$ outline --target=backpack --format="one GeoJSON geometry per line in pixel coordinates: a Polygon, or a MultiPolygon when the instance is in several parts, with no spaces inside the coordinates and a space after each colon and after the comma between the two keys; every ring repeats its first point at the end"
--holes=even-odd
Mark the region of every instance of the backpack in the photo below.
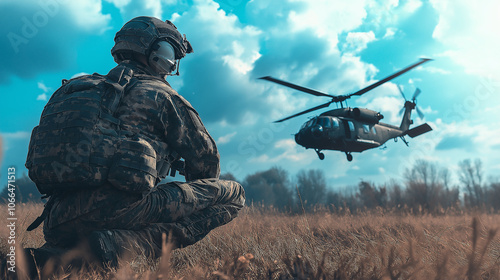
{"type": "Polygon", "coordinates": [[[97,187],[109,182],[118,189],[131,192],[141,192],[153,187],[157,182],[159,176],[156,167],[156,152],[150,143],[138,135],[134,135],[120,128],[120,120],[113,115],[128,87],[134,84],[133,70],[123,65],[118,65],[106,75],[94,74],[63,81],[62,86],[55,91],[42,112],[39,125],[34,128],[31,135],[26,165],[29,171],[29,176],[42,194],[50,195],[97,187]]]}

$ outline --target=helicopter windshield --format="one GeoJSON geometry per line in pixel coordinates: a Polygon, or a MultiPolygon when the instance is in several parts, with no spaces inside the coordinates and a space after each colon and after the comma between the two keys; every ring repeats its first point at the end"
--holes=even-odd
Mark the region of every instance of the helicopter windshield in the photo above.
{"type": "Polygon", "coordinates": [[[321,117],[317,119],[317,123],[320,125],[325,128],[330,128],[335,129],[339,127],[339,122],[337,118],[333,117],[321,117]]]}
{"type": "Polygon", "coordinates": [[[316,121],[316,118],[313,118],[302,125],[301,129],[303,129],[307,127],[310,127],[314,125],[316,121]]]}

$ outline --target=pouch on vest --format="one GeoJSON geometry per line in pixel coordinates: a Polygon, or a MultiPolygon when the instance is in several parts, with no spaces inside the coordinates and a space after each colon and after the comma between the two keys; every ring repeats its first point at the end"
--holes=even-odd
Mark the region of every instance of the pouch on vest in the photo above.
{"type": "Polygon", "coordinates": [[[143,192],[155,186],[158,175],[156,168],[156,153],[152,145],[143,139],[138,137],[130,138],[123,137],[119,141],[117,149],[112,161],[108,176],[108,181],[115,187],[121,190],[129,192],[143,192]]]}

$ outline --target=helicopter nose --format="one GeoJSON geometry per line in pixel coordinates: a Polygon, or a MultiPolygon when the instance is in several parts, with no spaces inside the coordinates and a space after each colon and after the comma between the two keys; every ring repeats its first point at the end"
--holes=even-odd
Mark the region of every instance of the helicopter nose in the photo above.
{"type": "Polygon", "coordinates": [[[323,127],[319,125],[315,125],[315,126],[311,128],[312,135],[317,138],[321,137],[321,136],[323,132],[323,127]]]}
{"type": "Polygon", "coordinates": [[[301,138],[300,133],[296,133],[298,134],[295,134],[295,140],[297,144],[301,144],[301,138]]]}

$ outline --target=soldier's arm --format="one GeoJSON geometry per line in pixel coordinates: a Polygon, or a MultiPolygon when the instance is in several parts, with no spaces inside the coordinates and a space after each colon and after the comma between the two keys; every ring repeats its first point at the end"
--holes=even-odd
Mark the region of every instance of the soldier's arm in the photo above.
{"type": "Polygon", "coordinates": [[[172,94],[168,100],[166,106],[166,118],[168,119],[163,118],[166,133],[167,141],[171,148],[177,152],[185,161],[185,176],[188,181],[197,179],[208,178],[218,178],[220,171],[220,167],[219,163],[220,159],[218,151],[215,142],[206,129],[194,108],[183,98],[177,94],[172,94]]]}

